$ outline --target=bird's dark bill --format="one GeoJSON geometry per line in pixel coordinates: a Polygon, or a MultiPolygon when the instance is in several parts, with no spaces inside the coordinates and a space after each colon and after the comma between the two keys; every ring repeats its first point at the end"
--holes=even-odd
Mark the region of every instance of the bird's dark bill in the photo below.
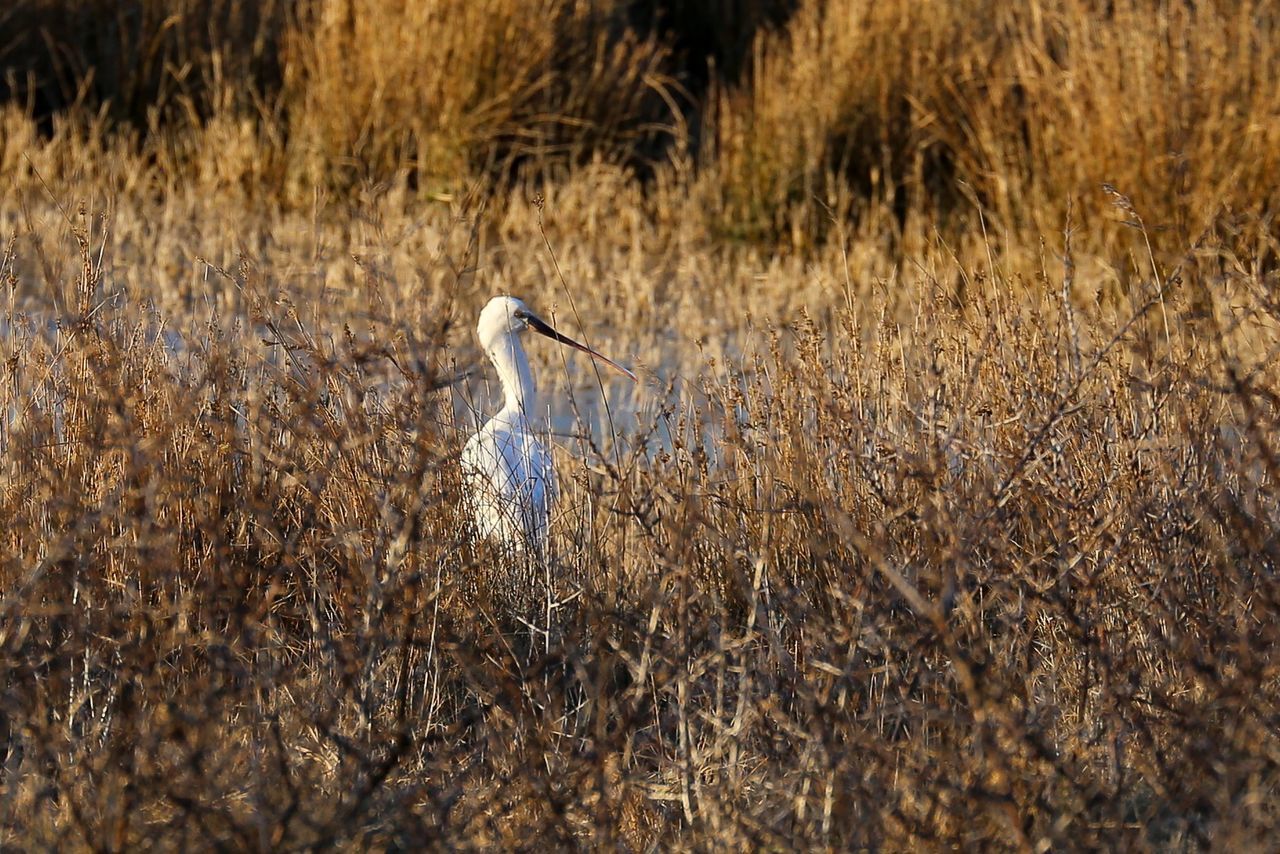
{"type": "Polygon", "coordinates": [[[547,337],[585,353],[615,369],[633,381],[637,381],[637,377],[630,371],[597,351],[562,334],[536,316],[526,312],[523,317],[530,327],[535,331],[547,337]]]}

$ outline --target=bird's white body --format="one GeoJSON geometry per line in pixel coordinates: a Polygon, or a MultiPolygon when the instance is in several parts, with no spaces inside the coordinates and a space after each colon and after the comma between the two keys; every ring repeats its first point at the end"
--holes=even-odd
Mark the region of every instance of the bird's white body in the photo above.
{"type": "Polygon", "coordinates": [[[530,546],[539,548],[546,542],[551,507],[557,496],[556,478],[551,454],[533,429],[525,413],[504,409],[484,425],[466,444],[460,459],[468,501],[479,537],[524,550],[530,546]]]}
{"type": "Polygon", "coordinates": [[[551,508],[558,494],[552,455],[534,426],[538,417],[536,388],[520,336],[529,328],[608,363],[634,380],[634,375],[586,346],[561,335],[534,314],[521,300],[501,295],[490,300],[481,313],[477,327],[479,343],[496,369],[504,394],[504,406],[466,443],[460,459],[465,497],[479,536],[505,547],[524,552],[540,553],[546,544],[551,508]]]}

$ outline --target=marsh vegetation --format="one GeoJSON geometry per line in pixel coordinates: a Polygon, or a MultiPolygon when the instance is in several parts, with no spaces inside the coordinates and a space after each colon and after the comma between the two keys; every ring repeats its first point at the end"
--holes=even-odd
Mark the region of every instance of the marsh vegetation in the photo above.
{"type": "Polygon", "coordinates": [[[1280,16],[1271,2],[956,2],[471,2],[167,0],[19,0],[0,12],[0,709],[4,845],[95,849],[565,846],[714,847],[1262,850],[1275,845],[1279,778],[1280,378],[1280,16]],[[509,562],[472,538],[459,493],[458,452],[494,393],[471,329],[480,305],[508,291],[642,376],[634,387],[547,347],[529,350],[550,405],[562,493],[551,527],[553,617],[511,613],[509,562]]]}

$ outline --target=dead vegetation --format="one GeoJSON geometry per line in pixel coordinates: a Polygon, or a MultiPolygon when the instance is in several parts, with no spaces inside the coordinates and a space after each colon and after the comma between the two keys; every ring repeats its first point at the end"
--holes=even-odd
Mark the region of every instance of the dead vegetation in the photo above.
{"type": "MultiPolygon", "coordinates": [[[[984,3],[761,6],[756,46],[732,77],[688,71],[692,37],[674,41],[620,4],[439,6],[370,2],[263,5],[260,19],[235,2],[174,4],[135,89],[165,107],[146,119],[77,83],[70,104],[48,93],[28,41],[0,41],[12,95],[0,128],[0,593],[0,806],[6,843],[29,848],[365,848],[529,846],[1263,850],[1275,846],[1278,769],[1278,425],[1276,180],[1275,14],[1263,3],[1169,4],[1148,18],[1133,4],[1056,3],[994,13],[984,3]],[[470,540],[459,503],[456,455],[487,392],[470,325],[495,291],[513,291],[643,374],[640,390],[600,382],[589,366],[535,347],[535,368],[555,407],[563,496],[554,525],[554,616],[510,614],[502,562],[470,540]],[[264,41],[213,38],[193,20],[212,16],[264,41]]],[[[6,30],[65,6],[31,0],[13,7],[6,30]]],[[[692,20],[673,3],[662,22],[692,20]]]]}

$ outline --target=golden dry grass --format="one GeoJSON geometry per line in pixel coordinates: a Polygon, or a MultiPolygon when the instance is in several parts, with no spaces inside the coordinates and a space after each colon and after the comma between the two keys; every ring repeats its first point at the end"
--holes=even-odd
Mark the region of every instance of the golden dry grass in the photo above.
{"type": "MultiPolygon", "coordinates": [[[[716,76],[699,90],[689,44],[641,26],[622,4],[549,4],[536,16],[512,4],[296,3],[250,17],[242,4],[138,2],[124,43],[61,30],[64,55],[95,69],[122,43],[155,51],[135,77],[67,105],[42,80],[0,113],[0,661],[1,807],[5,844],[27,848],[511,847],[1268,850],[1276,840],[1280,426],[1277,188],[1276,15],[1266,3],[1168,4],[1149,17],[1135,4],[908,4],[802,3],[759,36],[741,77],[716,76]],[[497,291],[512,291],[643,375],[632,388],[536,342],[530,352],[553,409],[563,494],[553,528],[553,614],[512,610],[510,563],[470,538],[458,496],[457,451],[492,393],[470,329],[479,306],[497,291]],[[243,39],[206,38],[209,14],[243,39]]],[[[45,67],[29,41],[0,42],[11,71],[45,67]]],[[[28,27],[68,5],[30,0],[4,14],[28,27]]]]}

